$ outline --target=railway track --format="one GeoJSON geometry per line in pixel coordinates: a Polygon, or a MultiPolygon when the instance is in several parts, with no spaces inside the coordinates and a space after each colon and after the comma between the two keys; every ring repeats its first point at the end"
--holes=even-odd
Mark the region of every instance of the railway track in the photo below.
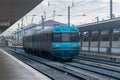
{"type": "MultiPolygon", "coordinates": [[[[97,65],[100,65],[96,63],[96,65],[95,67],[95,65],[90,65],[87,61],[87,65],[85,61],[81,62],[77,59],[74,59],[73,62],[67,62],[63,63],[50,61],[36,57],[34,57],[35,61],[40,62],[38,63],[44,64],[51,67],[56,69],[60,69],[61,72],[61,69],[63,73],[68,74],[69,74],[78,78],[79,79],[81,78],[83,80],[83,79],[92,80],[116,80],[120,79],[118,76],[117,78],[114,74],[113,76],[109,74],[107,74],[109,71],[111,74],[110,70],[111,72],[111,69],[107,70],[109,69],[106,70],[106,68],[100,67],[97,66],[97,65]],[[105,74],[104,72],[105,70],[105,74]]],[[[24,56],[28,57],[32,60],[33,59],[29,56],[27,55],[29,54],[24,54],[24,56]]],[[[19,53],[21,55],[20,53],[22,53],[25,51],[20,50],[19,53]]],[[[117,71],[113,73],[119,75],[119,73],[115,73],[117,72],[117,71]]],[[[13,51],[12,49],[11,51],[13,51]]]]}
{"type": "Polygon", "coordinates": [[[106,68],[95,66],[87,64],[83,63],[85,64],[81,63],[77,63],[73,62],[75,63],[67,63],[67,65],[69,65],[73,67],[75,67],[86,70],[94,72],[98,74],[99,74],[111,77],[115,79],[120,80],[120,75],[119,77],[120,73],[119,71],[117,71],[106,68]]]}
{"type": "Polygon", "coordinates": [[[105,60],[96,59],[87,57],[80,56],[73,60],[74,63],[69,64],[69,65],[80,68],[90,70],[91,72],[91,70],[97,73],[112,77],[118,80],[120,80],[120,75],[119,77],[120,73],[120,63],[116,62],[109,61],[105,60]],[[83,64],[81,68],[81,65],[80,64],[83,64]],[[90,66],[89,67],[89,68],[86,67],[90,66]],[[84,68],[83,66],[84,65],[84,68]]]}
{"type": "Polygon", "coordinates": [[[86,78],[87,77],[84,77],[88,75],[80,74],[72,70],[66,68],[60,67],[62,66],[55,65],[53,65],[58,63],[50,61],[44,59],[40,59],[40,58],[34,56],[33,58],[31,55],[25,54],[24,55],[21,53],[16,52],[10,49],[6,49],[4,50],[10,53],[10,54],[16,57],[25,63],[29,65],[35,69],[41,72],[49,77],[54,80],[87,80],[88,78],[92,80],[98,80],[94,78],[89,76],[86,78]],[[42,71],[39,69],[41,68],[44,67],[44,70],[42,71]],[[43,65],[42,67],[38,66],[40,67],[35,67],[39,65],[43,65]],[[47,73],[45,69],[47,68],[47,70],[48,68],[47,73]],[[14,54],[14,53],[18,53],[18,54],[14,54]],[[19,54],[19,56],[17,55],[19,54]],[[51,72],[53,73],[50,73],[51,72]]]}
{"type": "Polygon", "coordinates": [[[116,62],[105,60],[93,58],[88,57],[84,56],[79,56],[75,58],[78,59],[86,61],[98,63],[110,65],[111,66],[120,67],[120,62],[116,62]]]}

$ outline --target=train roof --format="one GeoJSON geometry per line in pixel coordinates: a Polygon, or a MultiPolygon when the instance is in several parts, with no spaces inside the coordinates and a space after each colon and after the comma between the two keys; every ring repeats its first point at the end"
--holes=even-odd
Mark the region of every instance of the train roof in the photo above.
{"type": "Polygon", "coordinates": [[[79,32],[79,29],[77,27],[73,26],[61,25],[63,26],[57,26],[53,28],[52,27],[52,32],[79,32]]]}
{"type": "Polygon", "coordinates": [[[77,27],[73,26],[61,25],[62,26],[57,26],[50,28],[42,30],[41,30],[37,33],[44,33],[57,32],[69,32],[74,31],[75,32],[79,32],[79,29],[77,27]]]}
{"type": "Polygon", "coordinates": [[[45,33],[58,32],[79,32],[79,29],[77,27],[73,26],[61,25],[63,26],[57,26],[46,29],[42,30],[40,30],[36,33],[31,35],[25,35],[27,36],[31,36],[36,35],[40,33],[45,33]]]}

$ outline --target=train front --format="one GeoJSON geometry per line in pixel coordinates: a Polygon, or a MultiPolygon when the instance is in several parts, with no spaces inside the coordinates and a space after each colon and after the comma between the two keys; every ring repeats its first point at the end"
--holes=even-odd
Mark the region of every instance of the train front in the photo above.
{"type": "Polygon", "coordinates": [[[68,60],[66,59],[71,59],[78,55],[79,55],[80,44],[79,39],[79,29],[77,27],[71,26],[57,26],[59,27],[54,27],[52,30],[52,36],[53,34],[52,39],[52,56],[53,56],[63,59],[68,60]]]}

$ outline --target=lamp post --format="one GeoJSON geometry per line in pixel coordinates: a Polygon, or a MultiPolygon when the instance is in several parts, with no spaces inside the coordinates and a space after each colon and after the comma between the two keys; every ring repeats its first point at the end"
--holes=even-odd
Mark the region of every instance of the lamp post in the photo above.
{"type": "Polygon", "coordinates": [[[99,17],[98,16],[94,18],[98,21],[96,22],[99,22],[99,17]]]}
{"type": "Polygon", "coordinates": [[[35,16],[37,16],[37,15],[32,15],[31,25],[33,23],[34,19],[35,16]]]}
{"type": "Polygon", "coordinates": [[[55,20],[55,14],[56,10],[53,10],[53,20],[55,20]]]}
{"type": "Polygon", "coordinates": [[[16,30],[15,33],[15,52],[16,50],[16,41],[17,43],[16,38],[16,30]]]}
{"type": "Polygon", "coordinates": [[[44,29],[44,18],[45,17],[41,16],[42,22],[42,29],[44,29]]]}
{"type": "Polygon", "coordinates": [[[110,19],[113,19],[113,10],[112,7],[113,9],[112,4],[112,0],[110,0],[110,19]]]}
{"type": "Polygon", "coordinates": [[[44,21],[46,18],[46,12],[44,10],[44,21]]]}
{"type": "Polygon", "coordinates": [[[68,6],[68,26],[70,26],[70,6],[68,6]]]}

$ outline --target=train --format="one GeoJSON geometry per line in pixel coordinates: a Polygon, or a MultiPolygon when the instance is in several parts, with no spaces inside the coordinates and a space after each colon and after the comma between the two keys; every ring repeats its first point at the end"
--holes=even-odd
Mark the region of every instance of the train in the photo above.
{"type": "Polygon", "coordinates": [[[79,34],[80,32],[78,28],[74,26],[60,25],[62,26],[57,26],[47,29],[42,30],[35,34],[29,35],[23,37],[23,49],[28,53],[35,53],[37,55],[44,54],[46,51],[47,55],[46,56],[50,55],[53,58],[57,58],[65,60],[70,60],[79,55],[80,43],[79,38],[79,34]]]}

